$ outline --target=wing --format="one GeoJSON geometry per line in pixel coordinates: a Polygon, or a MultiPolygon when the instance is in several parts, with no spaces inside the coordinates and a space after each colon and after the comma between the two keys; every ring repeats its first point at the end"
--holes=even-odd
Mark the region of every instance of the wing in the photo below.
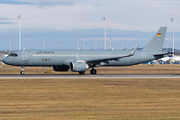
{"type": "Polygon", "coordinates": [[[137,45],[135,49],[134,47],[134,50],[129,54],[124,56],[114,57],[107,58],[95,59],[88,59],[84,61],[90,66],[94,65],[92,66],[94,66],[101,63],[102,62],[108,62],[109,60],[113,60],[118,61],[118,59],[120,59],[133,56],[135,53],[138,47],[137,45]]]}
{"type": "Polygon", "coordinates": [[[81,60],[69,59],[64,61],[63,64],[67,66],[71,65],[70,64],[70,62],[76,61],[77,62],[85,62],[90,66],[94,66],[101,63],[102,62],[108,62],[109,60],[113,60],[118,61],[118,59],[120,59],[133,56],[135,53],[138,47],[137,45],[136,48],[129,54],[124,56],[114,57],[105,58],[95,59],[89,59],[81,60]]]}

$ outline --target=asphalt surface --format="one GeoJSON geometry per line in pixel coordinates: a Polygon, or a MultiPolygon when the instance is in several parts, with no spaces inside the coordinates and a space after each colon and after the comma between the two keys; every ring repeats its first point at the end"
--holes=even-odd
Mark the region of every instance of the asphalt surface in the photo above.
{"type": "Polygon", "coordinates": [[[0,79],[49,79],[66,78],[72,79],[77,78],[81,79],[90,78],[180,78],[180,74],[98,74],[94,75],[88,74],[83,75],[75,74],[23,74],[25,75],[17,74],[0,74],[0,79]]]}

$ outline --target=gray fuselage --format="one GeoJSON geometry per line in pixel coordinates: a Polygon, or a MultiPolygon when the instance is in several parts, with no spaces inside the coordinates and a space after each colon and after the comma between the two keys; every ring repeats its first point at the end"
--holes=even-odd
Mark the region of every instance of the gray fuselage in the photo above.
{"type": "MultiPolygon", "coordinates": [[[[70,64],[70,62],[81,60],[86,61],[86,60],[97,59],[123,56],[128,54],[132,51],[110,50],[21,50],[23,51],[18,51],[12,52],[18,55],[16,56],[10,56],[6,57],[3,61],[5,61],[3,62],[9,65],[20,66],[63,66],[61,65],[69,66],[70,64]]],[[[134,65],[138,64],[143,63],[157,59],[164,57],[162,56],[158,57],[158,58],[153,55],[158,53],[156,52],[152,51],[137,50],[135,54],[133,56],[116,60],[111,60],[104,62],[103,61],[98,64],[95,66],[93,67],[102,66],[125,66],[134,65]]],[[[159,54],[161,53],[163,52],[159,52],[159,54]]]]}

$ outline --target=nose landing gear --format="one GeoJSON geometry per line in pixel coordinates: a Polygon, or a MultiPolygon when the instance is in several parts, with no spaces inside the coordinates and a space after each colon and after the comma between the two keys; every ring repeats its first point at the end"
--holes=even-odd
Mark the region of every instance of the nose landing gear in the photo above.
{"type": "Polygon", "coordinates": [[[21,73],[20,71],[21,75],[24,75],[25,71],[24,73],[24,67],[22,65],[22,70],[21,73]]]}

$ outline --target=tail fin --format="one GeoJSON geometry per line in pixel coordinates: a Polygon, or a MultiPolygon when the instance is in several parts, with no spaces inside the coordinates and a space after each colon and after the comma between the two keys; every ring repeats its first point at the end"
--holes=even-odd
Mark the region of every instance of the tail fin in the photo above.
{"type": "Polygon", "coordinates": [[[160,27],[160,28],[157,32],[149,42],[143,49],[144,50],[158,51],[161,52],[162,50],[163,45],[166,33],[167,27],[160,27]]]}

